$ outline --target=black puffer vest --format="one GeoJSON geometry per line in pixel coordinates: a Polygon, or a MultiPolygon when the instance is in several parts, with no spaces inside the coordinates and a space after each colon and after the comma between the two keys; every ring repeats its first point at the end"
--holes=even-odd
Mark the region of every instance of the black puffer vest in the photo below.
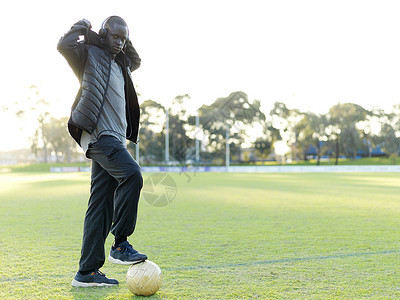
{"type": "Polygon", "coordinates": [[[88,50],[88,56],[82,78],[81,87],[81,93],[79,101],[76,106],[72,111],[71,116],[70,123],[75,124],[86,131],[91,134],[95,129],[102,111],[103,106],[108,87],[108,81],[110,77],[111,64],[111,60],[104,51],[96,47],[90,47],[88,50]]]}
{"type": "MultiPolygon", "coordinates": [[[[68,122],[68,129],[71,135],[79,145],[81,136],[83,130],[91,134],[94,130],[102,113],[104,103],[108,88],[111,69],[111,57],[103,50],[95,46],[88,46],[87,57],[81,80],[81,87],[73,104],[70,118],[68,122]]],[[[128,125],[126,135],[127,139],[135,143],[137,142],[140,115],[139,106],[136,93],[130,76],[130,72],[126,64],[126,59],[121,52],[116,58],[116,62],[121,66],[123,73],[125,84],[126,112],[126,117],[128,125]]]]}

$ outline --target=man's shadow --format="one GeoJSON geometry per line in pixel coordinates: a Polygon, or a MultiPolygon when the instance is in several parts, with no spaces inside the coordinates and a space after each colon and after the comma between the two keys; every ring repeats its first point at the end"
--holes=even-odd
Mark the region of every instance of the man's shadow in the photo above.
{"type": "MultiPolygon", "coordinates": [[[[138,296],[131,294],[126,286],[119,286],[115,287],[89,287],[81,288],[71,287],[70,291],[73,296],[75,300],[102,299],[107,299],[105,298],[112,299],[118,299],[118,296],[122,296],[121,293],[125,291],[130,294],[130,298],[128,295],[128,299],[133,299],[137,300],[142,299],[163,299],[160,295],[155,294],[151,296],[138,296]],[[116,297],[111,297],[114,293],[116,297]]],[[[126,294],[122,297],[126,299],[126,294]]]]}

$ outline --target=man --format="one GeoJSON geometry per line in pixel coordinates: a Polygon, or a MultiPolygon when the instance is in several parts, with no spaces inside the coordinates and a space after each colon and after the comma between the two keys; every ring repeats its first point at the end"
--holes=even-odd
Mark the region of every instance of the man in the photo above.
{"type": "Polygon", "coordinates": [[[136,251],[126,239],[134,232],[136,222],[139,197],[143,182],[140,167],[126,149],[126,139],[136,143],[138,134],[139,120],[139,107],[136,93],[129,72],[138,69],[141,61],[129,38],[128,27],[123,18],[112,16],[104,21],[99,33],[92,32],[90,22],[84,19],[78,22],[60,39],[57,48],[67,61],[80,82],[80,88],[72,108],[68,126],[69,133],[82,148],[88,158],[92,160],[90,196],[84,222],[83,239],[79,269],[71,284],[76,287],[119,285],[117,280],[107,278],[99,269],[103,266],[105,259],[104,244],[110,230],[115,239],[110,251],[109,261],[118,264],[131,264],[146,260],[147,256],[136,251]],[[84,36],[84,41],[79,41],[80,36],[84,36]]]}

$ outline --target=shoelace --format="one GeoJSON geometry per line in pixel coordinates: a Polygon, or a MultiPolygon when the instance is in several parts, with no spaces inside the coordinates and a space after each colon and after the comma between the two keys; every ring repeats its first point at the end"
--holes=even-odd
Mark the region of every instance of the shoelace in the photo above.
{"type": "Polygon", "coordinates": [[[99,270],[95,270],[94,273],[100,275],[100,276],[104,276],[105,278],[105,274],[103,273],[99,270]]]}
{"type": "Polygon", "coordinates": [[[123,251],[128,253],[132,253],[132,254],[136,252],[134,251],[132,245],[129,244],[128,246],[123,248],[123,251]]]}

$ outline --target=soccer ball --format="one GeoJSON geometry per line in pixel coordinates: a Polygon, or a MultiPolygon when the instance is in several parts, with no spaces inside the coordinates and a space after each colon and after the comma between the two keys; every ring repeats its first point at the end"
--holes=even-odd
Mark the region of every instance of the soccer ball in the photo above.
{"type": "Polygon", "coordinates": [[[162,281],[161,269],[153,262],[146,260],[146,261],[132,265],[128,269],[126,277],[126,282],[129,289],[134,295],[148,296],[152,295],[160,289],[162,281]]]}

